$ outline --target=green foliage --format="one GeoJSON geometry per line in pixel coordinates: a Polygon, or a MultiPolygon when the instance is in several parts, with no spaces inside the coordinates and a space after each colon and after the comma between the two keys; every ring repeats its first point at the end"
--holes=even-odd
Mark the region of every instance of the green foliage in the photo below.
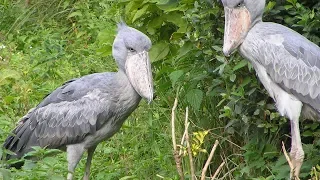
{"type": "MultiPolygon", "coordinates": [[[[116,66],[111,57],[111,47],[116,29],[116,24],[122,18],[128,24],[144,32],[152,39],[153,45],[150,55],[154,72],[155,91],[157,96],[153,104],[149,106],[143,102],[125,124],[121,131],[109,140],[98,146],[94,158],[92,168],[92,179],[153,179],[160,177],[167,179],[178,179],[172,152],[169,118],[174,99],[178,95],[180,101],[177,114],[177,134],[184,134],[184,108],[190,105],[190,131],[209,134],[202,136],[194,134],[192,144],[196,169],[202,169],[211,147],[215,140],[219,138],[220,144],[206,176],[212,175],[222,161],[226,162],[218,178],[223,179],[283,179],[288,177],[289,168],[280,148],[282,140],[289,148],[290,142],[288,121],[277,113],[272,100],[258,81],[250,64],[238,55],[227,58],[223,57],[222,48],[224,20],[222,5],[216,1],[178,0],[150,0],[58,1],[38,0],[26,5],[24,1],[14,1],[0,0],[0,124],[1,130],[0,139],[4,140],[19,118],[38,103],[47,94],[67,80],[73,78],[96,72],[109,71],[116,71],[116,66]]],[[[320,4],[315,0],[272,0],[268,2],[264,19],[283,24],[301,33],[316,43],[320,44],[319,23],[320,16],[319,9],[320,4]]],[[[32,153],[40,158],[37,163],[27,159],[22,170],[14,170],[0,169],[0,174],[6,179],[60,179],[67,174],[65,154],[61,153],[55,156],[46,156],[50,151],[39,149],[32,153]]],[[[319,173],[317,149],[319,149],[319,123],[304,121],[301,128],[306,158],[302,171],[302,178],[319,177],[319,173]]],[[[82,176],[85,159],[82,159],[76,173],[76,179],[82,176]]],[[[190,176],[189,161],[182,161],[186,177],[190,176]]]]}

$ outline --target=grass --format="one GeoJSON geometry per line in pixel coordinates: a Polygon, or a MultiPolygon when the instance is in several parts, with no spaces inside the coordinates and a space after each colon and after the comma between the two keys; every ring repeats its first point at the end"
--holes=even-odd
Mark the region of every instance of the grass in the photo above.
{"type": "MultiPolygon", "coordinates": [[[[196,154],[194,158],[195,174],[199,177],[215,140],[220,142],[206,176],[212,175],[222,162],[226,162],[218,178],[223,179],[282,179],[288,176],[288,165],[281,151],[281,141],[285,141],[288,150],[290,144],[289,129],[285,118],[281,118],[275,110],[272,100],[265,94],[265,90],[258,82],[253,72],[239,56],[234,56],[229,59],[222,57],[221,49],[223,21],[221,8],[219,4],[210,5],[206,2],[181,1],[179,8],[166,12],[171,6],[161,6],[160,10],[155,2],[146,0],[144,5],[139,0],[126,2],[89,0],[80,1],[68,0],[46,0],[32,1],[26,6],[25,1],[0,0],[0,131],[0,140],[3,141],[16,124],[20,117],[41,101],[43,97],[67,80],[96,72],[117,71],[116,65],[110,54],[110,50],[116,29],[116,23],[121,15],[152,38],[155,50],[165,48],[165,56],[153,63],[155,88],[157,97],[150,106],[143,100],[137,109],[128,119],[119,132],[107,141],[101,143],[96,150],[92,165],[92,179],[179,179],[175,166],[171,138],[171,110],[175,96],[179,94],[179,104],[177,108],[176,127],[177,139],[181,140],[184,127],[185,106],[189,106],[191,146],[196,154]],[[148,11],[133,23],[131,21],[135,14],[145,10],[139,6],[148,5],[148,11]],[[207,135],[201,138],[192,133],[203,134],[208,131],[207,135]],[[124,9],[130,9],[130,13],[122,13],[124,9]],[[180,18],[186,21],[173,21],[180,18]]],[[[45,156],[50,152],[37,149],[36,153],[41,160],[36,163],[28,161],[22,170],[7,170],[0,167],[0,173],[4,179],[42,179],[64,179],[67,173],[66,154],[62,152],[55,156],[45,156]]],[[[320,168],[315,165],[319,162],[318,151],[320,144],[318,138],[319,124],[310,122],[302,122],[304,148],[307,155],[302,173],[303,177],[311,177],[310,170],[314,165],[312,177],[319,174],[320,168]]],[[[280,5],[267,11],[272,14],[268,18],[278,15],[287,19],[276,19],[280,22],[296,22],[297,18],[287,17],[280,5]]],[[[184,154],[182,164],[186,179],[190,179],[190,166],[187,154],[184,154]]],[[[75,177],[80,180],[84,171],[85,155],[77,167],[75,177]]],[[[301,8],[302,13],[308,14],[310,10],[301,8]]]]}

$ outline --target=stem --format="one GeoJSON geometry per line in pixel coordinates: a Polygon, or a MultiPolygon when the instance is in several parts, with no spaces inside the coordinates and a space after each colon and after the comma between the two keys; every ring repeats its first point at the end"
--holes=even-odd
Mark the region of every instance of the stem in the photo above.
{"type": "Polygon", "coordinates": [[[185,129],[187,130],[184,130],[188,133],[185,134],[185,138],[187,146],[187,147],[189,158],[190,163],[191,177],[192,180],[195,180],[195,172],[194,168],[193,161],[192,153],[189,141],[188,126],[189,126],[188,117],[188,107],[186,107],[186,112],[185,125],[185,129]]]}
{"type": "Polygon", "coordinates": [[[204,167],[202,171],[201,180],[205,180],[206,174],[206,172],[212,159],[216,149],[219,143],[219,142],[220,141],[216,140],[214,145],[206,162],[204,167]]]}
{"type": "Polygon", "coordinates": [[[173,151],[174,149],[173,153],[176,164],[176,166],[178,173],[180,177],[180,180],[184,180],[183,170],[181,164],[181,156],[180,156],[178,151],[177,149],[175,133],[175,111],[178,103],[178,99],[176,97],[174,103],[172,110],[171,127],[172,125],[172,135],[173,151]]]}

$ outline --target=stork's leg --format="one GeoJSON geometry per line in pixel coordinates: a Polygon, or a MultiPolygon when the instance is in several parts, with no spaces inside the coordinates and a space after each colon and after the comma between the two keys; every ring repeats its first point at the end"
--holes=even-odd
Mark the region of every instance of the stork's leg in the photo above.
{"type": "Polygon", "coordinates": [[[294,118],[290,121],[291,127],[291,136],[292,140],[291,141],[291,149],[290,154],[292,163],[294,170],[290,175],[291,179],[295,179],[295,177],[299,177],[301,167],[303,162],[304,156],[304,152],[302,148],[299,126],[299,118],[294,118]]]}
{"type": "Polygon", "coordinates": [[[96,146],[94,146],[88,149],[88,151],[87,162],[86,160],[85,174],[83,178],[83,180],[89,180],[90,174],[91,160],[92,162],[93,155],[96,148],[96,146]]]}
{"type": "Polygon", "coordinates": [[[84,150],[83,146],[79,144],[74,144],[76,145],[68,145],[67,148],[67,153],[68,169],[68,173],[67,180],[72,180],[73,178],[74,171],[82,156],[84,152],[84,150]]]}

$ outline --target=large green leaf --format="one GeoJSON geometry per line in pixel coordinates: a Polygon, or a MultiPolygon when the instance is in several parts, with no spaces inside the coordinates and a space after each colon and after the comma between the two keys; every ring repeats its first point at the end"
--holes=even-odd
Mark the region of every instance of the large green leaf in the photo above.
{"type": "Polygon", "coordinates": [[[200,105],[201,105],[204,93],[201,90],[197,89],[193,89],[191,90],[187,93],[186,98],[188,102],[194,109],[194,110],[198,110],[200,109],[200,105]]]}
{"type": "Polygon", "coordinates": [[[146,13],[148,9],[149,5],[147,5],[149,4],[145,5],[135,13],[134,17],[132,19],[132,24],[134,22],[139,18],[146,14],[146,13]]]}
{"type": "Polygon", "coordinates": [[[190,52],[193,48],[193,44],[190,42],[185,43],[180,49],[179,48],[177,59],[178,59],[184,56],[190,52]]]}
{"type": "Polygon", "coordinates": [[[179,4],[178,0],[156,0],[158,1],[157,4],[158,8],[160,8],[162,10],[167,11],[171,11],[175,9],[179,4]]]}
{"type": "Polygon", "coordinates": [[[178,32],[183,33],[185,33],[187,28],[187,24],[188,24],[183,17],[183,13],[174,11],[169,13],[164,16],[165,17],[167,21],[172,23],[179,27],[179,28],[178,32]]]}
{"type": "Polygon", "coordinates": [[[184,72],[182,70],[179,70],[172,72],[169,76],[171,80],[172,84],[173,88],[178,79],[182,76],[184,72]]]}
{"type": "Polygon", "coordinates": [[[67,18],[75,17],[78,16],[82,16],[82,13],[79,11],[74,11],[76,12],[71,12],[73,13],[69,14],[67,18]]]}
{"type": "Polygon", "coordinates": [[[168,44],[164,42],[161,42],[153,46],[150,52],[150,58],[152,62],[154,62],[164,59],[168,54],[170,50],[169,46],[168,44]]]}
{"type": "Polygon", "coordinates": [[[238,63],[236,64],[238,65],[234,66],[233,71],[236,71],[244,67],[248,64],[248,61],[246,60],[242,60],[238,63]]]}
{"type": "Polygon", "coordinates": [[[11,178],[11,174],[10,170],[2,168],[0,168],[0,176],[2,176],[2,178],[0,179],[6,180],[10,180],[11,178]]]}
{"type": "Polygon", "coordinates": [[[104,56],[106,56],[111,55],[112,51],[112,46],[115,36],[115,29],[110,27],[109,27],[98,33],[97,39],[99,43],[99,47],[96,51],[99,55],[104,56]]]}

